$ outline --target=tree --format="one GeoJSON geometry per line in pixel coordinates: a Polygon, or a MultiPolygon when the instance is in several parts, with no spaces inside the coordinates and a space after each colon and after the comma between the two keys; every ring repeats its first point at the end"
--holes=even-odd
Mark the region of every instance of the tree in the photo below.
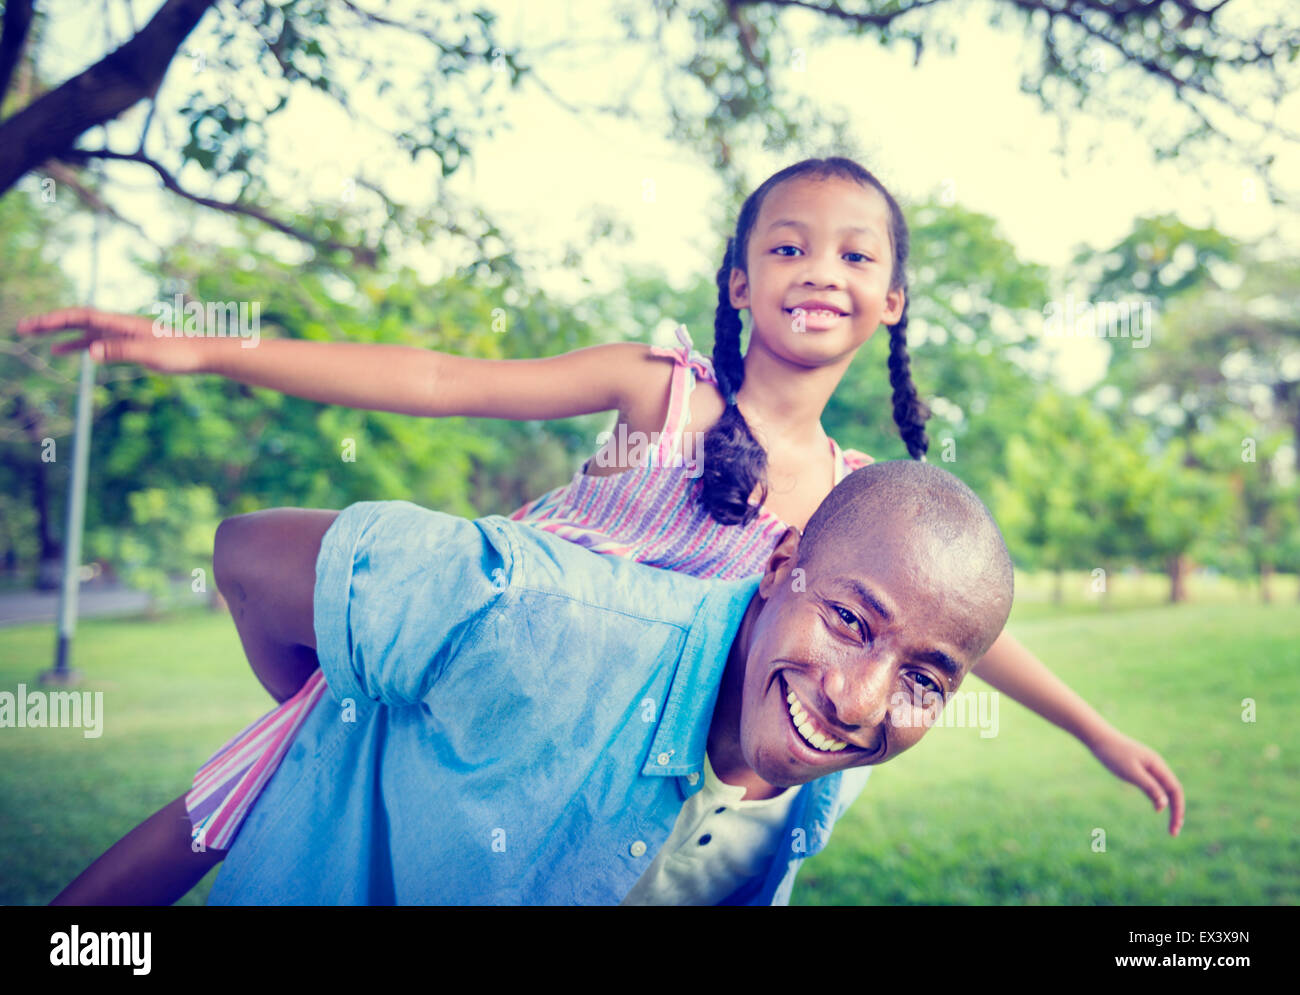
{"type": "Polygon", "coordinates": [[[1136,561],[1145,518],[1143,501],[1130,483],[1140,444],[1132,432],[1123,437],[1115,431],[1108,418],[1079,398],[1068,396],[1053,388],[1042,388],[1027,409],[1023,420],[1007,441],[1006,470],[992,483],[993,509],[1013,554],[1024,565],[1049,569],[1057,575],[1054,600],[1062,600],[1062,573],[1068,569],[1101,570],[1099,591],[1108,591],[1106,579],[1118,566],[1136,561]]]}
{"type": "MultiPolygon", "coordinates": [[[[391,122],[386,144],[414,157],[431,156],[444,176],[456,171],[499,118],[484,97],[529,82],[573,112],[645,119],[706,156],[740,187],[733,147],[753,143],[773,147],[832,140],[842,131],[840,115],[792,96],[787,76],[804,68],[810,47],[842,35],[911,47],[918,62],[926,48],[952,49],[958,42],[945,24],[957,0],[707,0],[616,3],[611,10],[625,37],[598,41],[626,51],[631,83],[611,99],[558,93],[543,77],[550,51],[502,45],[495,14],[486,4],[415,5],[400,17],[362,0],[165,0],[133,36],[73,77],[48,87],[36,74],[33,51],[44,43],[47,25],[32,0],[6,0],[0,43],[0,196],[31,171],[43,169],[107,207],[114,199],[70,168],[105,159],[151,172],[172,194],[218,210],[248,215],[325,253],[344,252],[354,264],[371,265],[399,232],[455,231],[485,254],[499,231],[482,212],[441,200],[426,224],[371,177],[356,177],[356,203],[321,205],[289,217],[269,205],[266,123],[285,111],[296,88],[311,88],[351,114],[361,99],[379,101],[391,122]],[[86,139],[89,131],[115,121],[140,104],[147,109],[131,132],[105,145],[86,139]],[[412,52],[433,72],[404,74],[399,56],[412,52]],[[641,98],[647,87],[663,93],[667,112],[646,108],[641,98]],[[196,72],[169,73],[186,44],[196,72]],[[236,190],[233,197],[196,189],[195,185],[236,190]]],[[[1037,0],[989,0],[991,23],[1026,35],[1039,52],[1021,85],[1063,115],[1077,105],[1123,115],[1152,131],[1159,155],[1229,152],[1253,161],[1276,199],[1283,197],[1269,173],[1270,153],[1254,138],[1297,137],[1274,126],[1260,105],[1276,106],[1295,87],[1300,31],[1260,11],[1246,14],[1227,0],[1037,0]],[[1184,114],[1171,124],[1146,119],[1152,94],[1170,93],[1184,114]]],[[[118,6],[132,22],[134,6],[118,6]]]]}
{"type": "MultiPolygon", "coordinates": [[[[56,513],[62,504],[60,490],[72,452],[63,439],[71,430],[71,418],[60,406],[69,386],[75,382],[75,360],[50,356],[44,345],[7,337],[0,340],[0,492],[0,562],[5,570],[14,570],[19,562],[38,563],[37,582],[45,588],[56,584],[61,548],[56,538],[56,513]]],[[[23,193],[0,199],[0,256],[5,262],[0,271],[0,327],[12,329],[20,317],[61,304],[72,289],[54,259],[45,212],[23,193]]],[[[67,205],[41,205],[62,217],[67,205]]]]}
{"type": "Polygon", "coordinates": [[[1228,555],[1219,557],[1219,565],[1231,567],[1239,557],[1258,580],[1261,600],[1272,601],[1271,579],[1276,569],[1300,570],[1300,491],[1294,472],[1295,449],[1286,452],[1289,433],[1283,428],[1266,426],[1247,412],[1229,408],[1212,425],[1192,438],[1197,462],[1224,480],[1232,503],[1218,542],[1228,555]]]}
{"type": "Polygon", "coordinates": [[[296,87],[326,94],[350,115],[359,97],[391,93],[385,111],[396,119],[387,143],[414,158],[427,154],[437,159],[442,175],[449,175],[465,160],[475,139],[491,132],[493,109],[484,107],[484,94],[499,83],[516,84],[521,71],[512,52],[501,49],[493,34],[494,15],[483,9],[419,9],[402,22],[344,0],[244,0],[229,4],[206,0],[167,0],[132,37],[77,75],[49,89],[37,76],[33,51],[44,42],[47,27],[30,0],[10,0],[5,6],[0,56],[0,196],[31,170],[42,170],[99,209],[118,215],[111,192],[80,169],[93,161],[127,164],[152,173],[171,194],[208,208],[252,218],[329,256],[340,253],[352,265],[374,266],[398,232],[418,236],[447,231],[469,241],[481,259],[490,259],[500,234],[484,213],[441,198],[436,208],[416,214],[388,196],[377,182],[362,176],[340,201],[290,216],[268,206],[266,126],[274,116],[285,111],[296,87]],[[423,47],[422,59],[436,71],[403,80],[396,66],[401,43],[374,36],[394,36],[423,47]],[[141,103],[148,107],[129,140],[120,126],[108,145],[86,140],[91,129],[113,122],[141,103]],[[189,39],[192,72],[168,73],[189,39]],[[188,178],[205,175],[209,191],[198,191],[188,178]],[[360,34],[373,39],[368,50],[355,43],[360,34]],[[216,188],[235,189],[234,197],[217,195],[216,188]],[[169,137],[178,130],[187,137],[181,143],[169,137]]]}
{"type": "MultiPolygon", "coordinates": [[[[1295,190],[1284,190],[1270,172],[1272,156],[1259,139],[1275,135],[1294,142],[1300,135],[1275,125],[1277,107],[1297,86],[1295,59],[1300,49],[1300,30],[1280,11],[1246,10],[1231,0],[990,0],[983,6],[992,26],[1025,36],[1027,63],[1020,85],[1062,120],[1076,107],[1127,120],[1151,139],[1155,155],[1166,158],[1195,152],[1216,158],[1230,157],[1257,170],[1274,201],[1294,201],[1295,190]],[[1157,94],[1172,96],[1177,111],[1167,118],[1151,110],[1157,94]]],[[[709,154],[720,171],[735,169],[733,149],[754,146],[785,147],[807,109],[780,96],[788,73],[802,71],[820,43],[846,35],[911,50],[918,65],[927,50],[953,51],[961,42],[949,25],[962,4],[952,0],[661,0],[653,5],[625,1],[618,9],[630,39],[654,43],[658,63],[674,69],[665,75],[664,91],[673,113],[673,132],[709,154]],[[705,118],[679,120],[681,108],[703,107],[705,118]]],[[[841,120],[828,117],[829,135],[842,133],[841,120]]]]}

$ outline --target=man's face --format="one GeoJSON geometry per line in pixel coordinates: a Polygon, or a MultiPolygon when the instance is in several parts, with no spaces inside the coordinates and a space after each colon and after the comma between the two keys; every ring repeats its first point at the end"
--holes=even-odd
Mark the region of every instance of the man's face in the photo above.
{"type": "Polygon", "coordinates": [[[919,742],[947,699],[996,637],[1005,614],[971,570],[946,553],[942,542],[904,527],[887,528],[880,522],[870,538],[838,543],[825,534],[811,562],[797,563],[798,534],[790,531],[774,555],[758,592],[764,602],[751,630],[745,664],[740,721],[740,745],[745,764],[769,784],[779,787],[800,784],[845,768],[883,763],[919,742]]]}

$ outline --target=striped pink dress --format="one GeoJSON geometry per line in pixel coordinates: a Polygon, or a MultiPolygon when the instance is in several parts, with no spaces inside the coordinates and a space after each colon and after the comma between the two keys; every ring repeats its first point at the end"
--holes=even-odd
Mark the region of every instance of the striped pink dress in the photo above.
{"type": "MultiPolygon", "coordinates": [[[[675,329],[680,348],[652,348],[651,352],[675,362],[664,429],[649,439],[611,439],[613,447],[623,446],[636,466],[611,476],[589,476],[583,467],[570,481],[518,509],[509,518],[531,524],[600,553],[627,557],[646,564],[706,578],[735,579],[760,573],[788,526],[772,513],[763,510],[746,526],[721,526],[704,509],[698,498],[702,435],[688,432],[690,395],[698,379],[716,383],[710,360],[695,351],[684,325],[675,329]]],[[[300,691],[226,743],[197,773],[186,801],[195,840],[205,847],[227,850],[255,799],[275,771],[307,714],[327,690],[321,670],[316,671],[300,691]]],[[[871,457],[854,450],[842,450],[829,439],[838,481],[850,472],[871,462],[871,457]]]]}

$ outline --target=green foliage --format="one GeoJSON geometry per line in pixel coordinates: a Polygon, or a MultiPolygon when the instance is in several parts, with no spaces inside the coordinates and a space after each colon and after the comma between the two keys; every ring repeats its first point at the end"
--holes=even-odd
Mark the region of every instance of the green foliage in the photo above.
{"type": "Polygon", "coordinates": [[[11,332],[20,317],[65,303],[72,295],[72,285],[54,260],[53,227],[68,222],[67,201],[47,200],[20,190],[0,199],[0,329],[10,330],[0,340],[0,570],[21,569],[27,581],[34,579],[37,560],[57,556],[56,526],[72,452],[69,438],[72,422],[65,398],[76,389],[77,359],[50,356],[45,344],[17,340],[11,332]]]}
{"type": "Polygon", "coordinates": [[[123,580],[133,588],[149,592],[153,596],[155,608],[168,608],[214,592],[215,586],[211,568],[213,541],[219,518],[214,496],[207,486],[144,489],[127,495],[131,518],[129,527],[96,530],[87,537],[87,550],[92,557],[102,557],[116,564],[123,580]]]}

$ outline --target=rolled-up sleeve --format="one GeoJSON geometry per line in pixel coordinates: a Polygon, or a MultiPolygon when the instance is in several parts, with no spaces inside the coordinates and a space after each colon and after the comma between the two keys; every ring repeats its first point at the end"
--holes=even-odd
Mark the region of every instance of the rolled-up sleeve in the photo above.
{"type": "Polygon", "coordinates": [[[510,538],[500,523],[472,521],[398,501],[357,503],[343,510],[323,538],[315,570],[314,619],[318,658],[330,689],[337,699],[371,700],[393,705],[417,703],[426,697],[446,667],[508,590],[516,567],[510,538]]]}

